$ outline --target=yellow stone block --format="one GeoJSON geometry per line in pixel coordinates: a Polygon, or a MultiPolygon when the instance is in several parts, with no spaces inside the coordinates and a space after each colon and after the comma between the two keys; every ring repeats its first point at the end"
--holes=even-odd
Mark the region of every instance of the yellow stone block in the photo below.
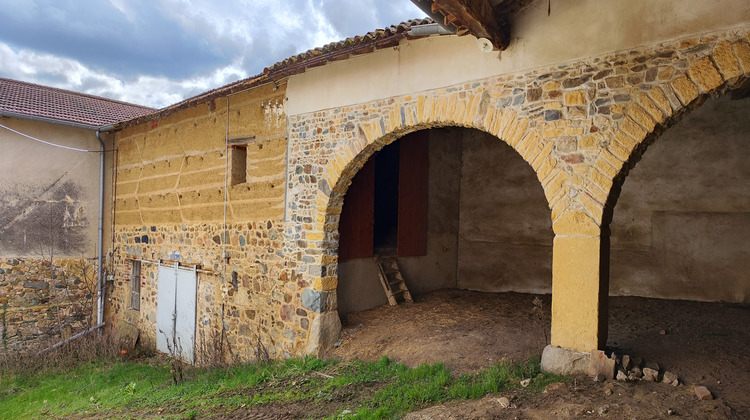
{"type": "Polygon", "coordinates": [[[733,44],[733,49],[735,54],[738,59],[744,73],[745,74],[750,74],[750,45],[744,42],[739,42],[733,44]]]}
{"type": "Polygon", "coordinates": [[[529,142],[527,147],[521,151],[521,155],[530,165],[533,160],[533,158],[539,154],[542,150],[542,146],[538,142],[534,141],[535,142],[529,142]]]}
{"type": "Polygon", "coordinates": [[[612,178],[604,174],[598,170],[594,169],[589,174],[591,181],[597,186],[606,192],[610,191],[613,185],[613,181],[612,178]]]}
{"type": "Polygon", "coordinates": [[[497,128],[496,136],[506,141],[506,135],[510,125],[515,121],[515,115],[512,111],[504,110],[502,117],[499,124],[497,128]]]}
{"type": "Polygon", "coordinates": [[[551,81],[546,83],[542,86],[542,90],[546,92],[547,91],[555,90],[560,88],[560,86],[557,82],[551,81]]]}
{"type": "Polygon", "coordinates": [[[621,130],[616,130],[614,137],[615,139],[620,145],[629,150],[633,150],[637,145],[638,143],[625,133],[621,130]]]}
{"type": "Polygon", "coordinates": [[[328,276],[324,277],[318,277],[313,280],[313,288],[318,291],[336,290],[337,285],[338,281],[337,277],[333,276],[328,276]]]}
{"type": "Polygon", "coordinates": [[[554,221],[562,214],[567,211],[570,205],[571,201],[569,196],[565,195],[559,199],[555,201],[554,205],[547,203],[551,209],[551,220],[554,221]]]}
{"type": "Polygon", "coordinates": [[[613,155],[623,162],[628,160],[630,156],[630,151],[621,146],[618,142],[610,142],[608,148],[613,155]]]}
{"type": "Polygon", "coordinates": [[[666,118],[664,114],[648,96],[646,93],[642,92],[637,95],[638,104],[647,112],[650,117],[658,123],[663,123],[666,118]]]}
{"type": "Polygon", "coordinates": [[[417,114],[419,118],[420,121],[423,121],[427,119],[425,113],[425,97],[424,95],[420,95],[417,99],[417,114]]]}
{"type": "Polygon", "coordinates": [[[697,98],[698,94],[699,94],[698,89],[694,83],[688,79],[687,75],[681,75],[672,82],[671,85],[675,92],[678,98],[683,105],[687,105],[697,98]]]}
{"type": "Polygon", "coordinates": [[[557,218],[553,224],[553,230],[556,235],[585,235],[596,236],[600,235],[600,226],[588,215],[581,211],[571,210],[573,211],[566,211],[557,218]]]}
{"type": "Polygon", "coordinates": [[[587,190],[592,196],[597,201],[604,203],[608,202],[609,196],[609,192],[612,189],[605,191],[603,190],[595,184],[591,183],[588,187],[587,190]]]}
{"type": "Polygon", "coordinates": [[[551,158],[546,159],[537,172],[539,180],[543,182],[552,172],[557,164],[557,160],[553,157],[549,157],[551,158]]]}
{"type": "Polygon", "coordinates": [[[547,158],[550,154],[552,150],[554,145],[552,141],[547,141],[539,154],[533,158],[531,165],[534,170],[538,173],[541,167],[547,158]]]}
{"type": "Polygon", "coordinates": [[[581,135],[584,133],[584,129],[580,127],[569,127],[564,129],[564,133],[567,135],[574,135],[576,136],[581,135]]]}
{"type": "Polygon", "coordinates": [[[579,140],[579,148],[584,149],[594,149],[598,147],[597,142],[597,137],[594,135],[588,135],[581,137],[579,140]]]}
{"type": "Polygon", "coordinates": [[[664,113],[665,117],[668,117],[672,115],[672,108],[663,90],[658,87],[656,87],[647,92],[648,96],[652,99],[655,105],[664,113]]]}
{"type": "MultiPolygon", "coordinates": [[[[610,179],[614,179],[617,175],[619,173],[619,169],[617,167],[613,167],[612,165],[611,159],[607,159],[600,154],[600,158],[595,161],[594,167],[603,173],[607,175],[610,179]]],[[[606,153],[602,150],[602,154],[606,153]]],[[[610,154],[607,152],[608,156],[610,154]]],[[[620,163],[621,168],[622,163],[620,163]]]]}
{"type": "Polygon", "coordinates": [[[600,254],[601,244],[599,236],[556,236],[553,243],[551,344],[573,350],[587,352],[603,345],[604,331],[599,331],[600,303],[600,295],[609,293],[600,286],[600,254]]]}
{"type": "Polygon", "coordinates": [[[539,139],[536,131],[531,132],[527,132],[529,121],[525,118],[518,118],[515,122],[514,126],[510,132],[505,139],[507,143],[514,147],[518,144],[521,139],[528,136],[530,141],[535,142],[539,139]]]}
{"type": "Polygon", "coordinates": [[[708,57],[702,59],[697,61],[689,68],[688,73],[690,77],[698,86],[702,92],[709,92],[720,86],[724,81],[721,75],[708,57]]]}
{"type": "Polygon", "coordinates": [[[739,67],[739,65],[732,51],[732,46],[726,41],[721,41],[716,47],[713,52],[713,59],[725,80],[733,79],[740,76],[742,73],[739,67]]]}
{"type": "Polygon", "coordinates": [[[551,202],[553,198],[567,181],[570,175],[566,172],[564,170],[558,169],[556,174],[552,178],[544,187],[545,194],[549,202],[551,202]]]}
{"type": "MultiPolygon", "coordinates": [[[[552,198],[548,200],[548,206],[553,209],[559,208],[558,204],[562,201],[569,203],[570,199],[569,191],[570,193],[570,187],[566,185],[561,188],[552,198]]],[[[565,208],[566,208],[570,205],[566,203],[565,208]]]]}
{"type": "Polygon", "coordinates": [[[544,109],[561,109],[563,106],[564,105],[560,102],[556,102],[558,101],[554,102],[546,102],[544,105],[544,109]]]}
{"type": "Polygon", "coordinates": [[[603,203],[595,201],[592,197],[585,193],[581,193],[576,196],[578,201],[595,221],[597,225],[601,225],[602,218],[603,214],[603,203]]]}
{"type": "Polygon", "coordinates": [[[564,131],[562,128],[557,128],[555,129],[549,130],[545,130],[543,133],[543,137],[547,139],[557,138],[558,137],[562,135],[564,131]]]}
{"type": "Polygon", "coordinates": [[[478,95],[472,95],[466,108],[465,114],[464,114],[462,119],[462,123],[467,126],[473,126],[474,121],[478,110],[481,99],[478,95]]]}
{"type": "Polygon", "coordinates": [[[630,117],[623,120],[620,124],[620,129],[625,133],[631,136],[635,140],[639,143],[643,141],[648,133],[630,117]]]}
{"type": "Polygon", "coordinates": [[[586,101],[586,92],[583,90],[575,90],[577,91],[567,92],[564,97],[565,106],[585,105],[586,101]]]}
{"type": "Polygon", "coordinates": [[[326,238],[324,237],[326,236],[324,232],[306,232],[305,234],[305,238],[309,241],[320,241],[326,238]]]}
{"type": "Polygon", "coordinates": [[[632,103],[628,110],[627,114],[636,122],[643,127],[649,132],[653,131],[656,123],[646,111],[646,110],[636,103],[632,103]]]}

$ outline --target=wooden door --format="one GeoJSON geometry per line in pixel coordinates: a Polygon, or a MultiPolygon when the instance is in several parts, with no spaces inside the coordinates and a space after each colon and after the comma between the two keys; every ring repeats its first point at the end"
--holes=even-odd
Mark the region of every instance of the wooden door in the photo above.
{"type": "Polygon", "coordinates": [[[374,159],[370,159],[355,176],[344,198],[344,204],[339,223],[339,260],[344,260],[358,258],[368,258],[373,256],[374,224],[374,200],[375,168],[374,159]]]}
{"type": "Polygon", "coordinates": [[[425,130],[409,134],[400,140],[398,204],[398,228],[397,253],[399,257],[418,256],[426,255],[427,249],[428,180],[429,162],[428,151],[429,131],[425,130]]]}

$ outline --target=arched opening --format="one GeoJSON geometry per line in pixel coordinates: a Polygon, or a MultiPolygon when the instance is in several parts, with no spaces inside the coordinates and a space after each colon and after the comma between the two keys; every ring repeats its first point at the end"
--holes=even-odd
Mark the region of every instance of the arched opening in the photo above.
{"type": "MultiPolygon", "coordinates": [[[[357,173],[344,197],[339,226],[338,311],[342,318],[345,340],[339,351],[347,351],[346,336],[375,352],[384,353],[408,362],[443,361],[450,365],[461,360],[472,369],[490,365],[504,355],[521,358],[540,353],[548,338],[553,234],[550,213],[543,190],[533,170],[516,151],[496,137],[475,129],[445,127],[419,131],[406,135],[373,154],[357,173]],[[378,277],[379,271],[373,256],[394,252],[405,282],[416,303],[411,305],[390,306],[378,277]],[[376,331],[389,332],[384,344],[375,338],[376,331]],[[432,358],[420,359],[413,354],[430,352],[432,358]],[[543,295],[534,307],[534,294],[543,295]],[[484,364],[465,360],[484,358],[484,364]],[[373,333],[358,330],[360,324],[373,333]],[[416,202],[408,197],[422,196],[416,202]]],[[[377,354],[346,353],[360,358],[377,354]]]]}
{"type": "Polygon", "coordinates": [[[629,173],[622,185],[611,223],[611,262],[608,346],[620,353],[632,354],[659,364],[661,370],[676,373],[684,383],[706,385],[713,393],[748,414],[750,408],[742,391],[750,382],[750,359],[744,353],[750,338],[750,331],[746,326],[750,320],[750,197],[750,140],[750,99],[723,95],[718,98],[708,100],[660,135],[629,173]]]}

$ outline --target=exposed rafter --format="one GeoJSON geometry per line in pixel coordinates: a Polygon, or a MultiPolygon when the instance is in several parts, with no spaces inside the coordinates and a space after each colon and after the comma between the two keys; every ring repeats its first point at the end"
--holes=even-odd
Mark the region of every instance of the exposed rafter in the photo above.
{"type": "Polygon", "coordinates": [[[495,49],[504,50],[510,42],[510,26],[506,17],[503,13],[512,13],[532,1],[530,0],[423,0],[413,0],[411,1],[447,29],[459,35],[465,35],[470,34],[478,38],[484,38],[489,39],[495,49]]]}

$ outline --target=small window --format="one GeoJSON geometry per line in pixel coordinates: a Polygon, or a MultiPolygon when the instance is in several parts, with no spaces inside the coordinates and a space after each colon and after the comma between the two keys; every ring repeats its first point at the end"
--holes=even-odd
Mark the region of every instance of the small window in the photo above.
{"type": "Polygon", "coordinates": [[[247,146],[243,145],[231,145],[229,150],[231,161],[231,185],[235,185],[245,183],[247,178],[247,146]]]}
{"type": "Polygon", "coordinates": [[[137,261],[133,260],[131,263],[131,272],[130,281],[131,285],[130,294],[130,303],[129,308],[135,310],[140,310],[140,299],[141,277],[141,261],[137,261]]]}

